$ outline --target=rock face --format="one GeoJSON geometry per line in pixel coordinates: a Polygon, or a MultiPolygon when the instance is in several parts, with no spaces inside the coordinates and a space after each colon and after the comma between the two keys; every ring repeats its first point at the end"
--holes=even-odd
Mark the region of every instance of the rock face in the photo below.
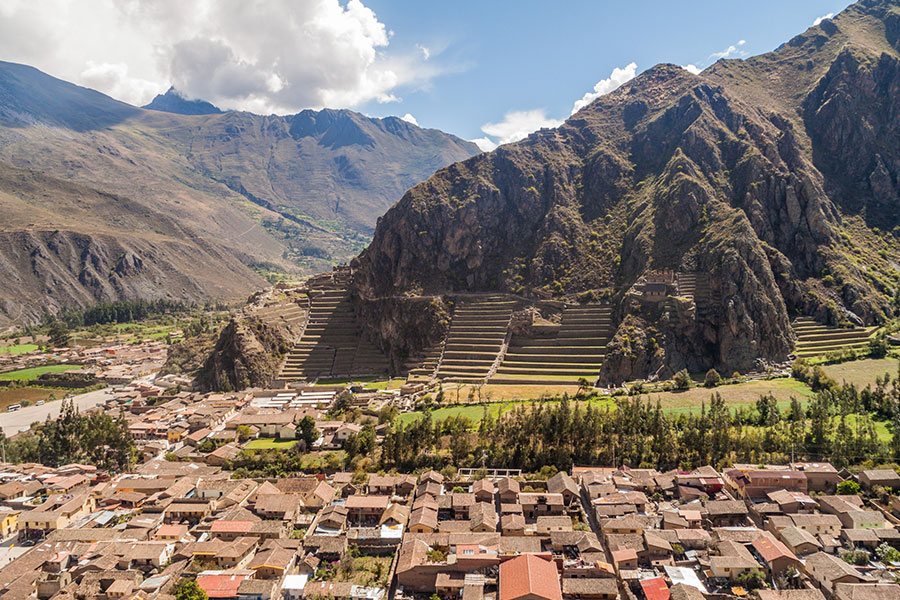
{"type": "MultiPolygon", "coordinates": [[[[263,308],[273,303],[273,292],[259,292],[250,298],[242,310],[234,314],[219,336],[212,350],[197,375],[196,382],[204,390],[230,391],[256,387],[269,387],[278,374],[282,361],[303,329],[303,322],[290,324],[280,319],[265,318],[263,308]]],[[[306,299],[306,291],[288,291],[276,301],[280,304],[291,302],[303,303],[306,299]]]]}
{"type": "Polygon", "coordinates": [[[447,167],[413,188],[379,222],[372,244],[357,259],[357,289],[363,297],[376,298],[405,292],[431,294],[458,291],[502,291],[570,296],[586,290],[602,290],[617,303],[622,328],[655,327],[664,360],[645,344],[636,351],[614,341],[609,361],[618,370],[641,376],[660,368],[731,371],[752,369],[786,358],[795,343],[788,319],[796,313],[814,314],[830,322],[880,322],[892,314],[891,297],[899,285],[900,246],[889,232],[898,224],[900,93],[898,76],[900,9],[894,0],[860,2],[771,53],[743,61],[721,61],[697,76],[671,64],[654,67],[575,114],[558,129],[538,131],[522,141],[447,167]],[[707,296],[690,320],[676,303],[647,320],[626,299],[626,292],[650,269],[702,273],[708,282],[707,296]]]}

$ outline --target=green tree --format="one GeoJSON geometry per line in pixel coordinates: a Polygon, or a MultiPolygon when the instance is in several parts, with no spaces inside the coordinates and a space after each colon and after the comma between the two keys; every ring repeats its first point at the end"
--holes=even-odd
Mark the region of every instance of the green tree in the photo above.
{"type": "Polygon", "coordinates": [[[754,569],[752,570],[741,573],[737,578],[737,583],[746,589],[752,591],[766,586],[764,573],[759,569],[754,569]]]}
{"type": "Polygon", "coordinates": [[[55,347],[66,347],[70,345],[71,341],[71,335],[68,328],[65,323],[55,320],[49,325],[48,334],[51,344],[55,347]]]}
{"type": "Polygon", "coordinates": [[[239,442],[244,442],[248,440],[252,437],[252,431],[248,425],[239,425],[236,429],[237,438],[239,442]]]}
{"type": "Polygon", "coordinates": [[[316,427],[314,418],[306,415],[300,422],[297,429],[298,440],[299,439],[305,442],[307,448],[311,448],[313,443],[319,438],[319,432],[316,427]]]}
{"type": "Polygon", "coordinates": [[[692,381],[689,373],[686,368],[674,374],[676,375],[673,378],[676,389],[682,390],[686,390],[690,388],[692,381]]]}
{"type": "Polygon", "coordinates": [[[714,369],[710,369],[705,376],[704,383],[705,387],[710,388],[715,387],[719,385],[721,381],[721,377],[719,373],[714,369]]]}
{"type": "Polygon", "coordinates": [[[210,600],[207,594],[193,579],[182,578],[176,585],[173,591],[176,600],[210,600]]]}
{"type": "Polygon", "coordinates": [[[837,486],[837,495],[857,495],[860,491],[860,486],[857,482],[850,480],[840,482],[837,486]]]}

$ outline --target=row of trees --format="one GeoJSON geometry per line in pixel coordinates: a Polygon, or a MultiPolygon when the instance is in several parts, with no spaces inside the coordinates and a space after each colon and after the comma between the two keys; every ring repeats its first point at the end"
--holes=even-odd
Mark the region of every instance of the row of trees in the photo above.
{"type": "Polygon", "coordinates": [[[106,413],[80,414],[72,399],[64,399],[57,419],[48,418],[44,423],[34,425],[30,431],[11,440],[3,440],[7,458],[12,462],[36,462],[51,466],[57,466],[74,462],[93,464],[101,468],[122,471],[128,470],[136,463],[137,451],[125,420],[121,415],[114,417],[106,413]]]}
{"type": "Polygon", "coordinates": [[[181,301],[164,299],[152,300],[126,300],[100,304],[84,309],[71,309],[63,311],[58,318],[70,328],[112,323],[125,323],[145,319],[152,316],[183,313],[188,311],[193,307],[181,301]]]}
{"type": "Polygon", "coordinates": [[[515,407],[495,419],[487,408],[479,425],[459,416],[435,422],[430,413],[406,426],[399,424],[387,434],[382,448],[381,467],[408,470],[426,467],[439,469],[445,465],[478,467],[484,464],[535,471],[548,464],[564,470],[574,464],[624,464],[632,467],[691,468],[706,464],[722,467],[734,462],[783,462],[791,459],[829,460],[839,467],[866,461],[885,462],[900,458],[900,380],[885,375],[874,388],[859,390],[851,384],[840,385],[820,377],[817,390],[806,407],[795,398],[782,408],[774,396],[761,396],[754,408],[729,409],[717,391],[694,413],[666,414],[659,402],[637,397],[604,404],[574,401],[565,396],[558,402],[536,402],[515,407]],[[893,436],[889,442],[880,440],[872,414],[892,420],[893,436]]]}

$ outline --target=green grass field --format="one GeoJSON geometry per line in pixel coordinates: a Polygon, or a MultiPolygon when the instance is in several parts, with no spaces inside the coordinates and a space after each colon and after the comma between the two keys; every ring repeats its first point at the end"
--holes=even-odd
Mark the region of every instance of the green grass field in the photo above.
{"type": "MultiPolygon", "coordinates": [[[[714,389],[702,388],[694,388],[681,392],[667,392],[649,393],[643,396],[654,402],[659,399],[665,414],[674,414],[700,412],[703,402],[708,406],[712,393],[717,392],[721,394],[727,406],[732,409],[739,407],[754,408],[759,397],[764,394],[774,395],[780,410],[785,410],[790,404],[791,397],[795,397],[805,405],[812,393],[806,385],[793,379],[784,378],[765,381],[754,381],[722,386],[714,389]]],[[[455,405],[432,410],[432,419],[440,421],[450,417],[465,417],[477,423],[483,418],[485,407],[494,418],[517,405],[530,404],[532,400],[516,400],[504,402],[492,402],[481,405],[455,405]]],[[[419,412],[400,413],[397,420],[405,426],[422,417],[424,413],[419,412]]],[[[591,399],[591,404],[598,408],[615,405],[615,399],[607,397],[591,399]]],[[[445,399],[453,396],[445,390],[445,399]]]]}
{"type": "Polygon", "coordinates": [[[268,438],[260,438],[249,441],[244,448],[250,450],[273,449],[288,449],[296,445],[297,441],[295,440],[284,440],[268,438]]]}
{"type": "Polygon", "coordinates": [[[35,379],[45,373],[57,373],[72,370],[77,370],[81,369],[81,365],[72,365],[59,364],[55,365],[48,365],[12,371],[4,373],[0,373],[0,380],[17,381],[27,381],[35,379]]]}
{"type": "Polygon", "coordinates": [[[845,382],[854,384],[859,388],[863,388],[867,385],[874,385],[876,377],[881,377],[887,372],[893,379],[897,374],[899,360],[889,357],[881,359],[865,359],[830,365],[821,366],[825,373],[839,383],[845,382]]]}
{"type": "Polygon", "coordinates": [[[39,346],[36,344],[17,344],[19,345],[4,346],[0,347],[0,354],[4,353],[14,355],[19,355],[24,354],[38,350],[39,346]]]}

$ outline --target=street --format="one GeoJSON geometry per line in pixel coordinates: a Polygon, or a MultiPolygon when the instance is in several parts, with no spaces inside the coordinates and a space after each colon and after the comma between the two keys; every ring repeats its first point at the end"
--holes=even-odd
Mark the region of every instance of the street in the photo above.
{"type": "MultiPolygon", "coordinates": [[[[40,406],[31,406],[22,408],[14,412],[0,412],[0,428],[6,436],[11,436],[21,431],[28,430],[33,422],[43,422],[49,414],[52,418],[56,418],[60,412],[62,400],[55,400],[40,406]]],[[[84,411],[104,402],[111,397],[106,392],[108,388],[74,396],[74,398],[79,410],[84,411]]]]}

